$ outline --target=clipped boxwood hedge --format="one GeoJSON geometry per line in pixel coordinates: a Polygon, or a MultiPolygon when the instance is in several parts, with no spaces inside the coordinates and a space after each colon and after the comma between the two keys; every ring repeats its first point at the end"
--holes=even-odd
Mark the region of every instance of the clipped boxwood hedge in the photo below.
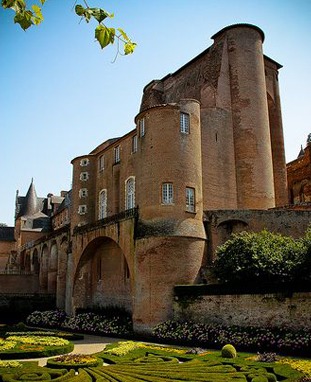
{"type": "Polygon", "coordinates": [[[10,336],[16,335],[21,336],[30,336],[28,335],[35,336],[48,336],[57,337],[71,341],[79,340],[83,340],[85,335],[77,333],[73,333],[58,331],[54,331],[36,330],[38,329],[31,330],[31,329],[28,331],[11,331],[5,332],[4,337],[6,338],[10,336]]]}
{"type": "MultiPolygon", "coordinates": [[[[103,351],[96,354],[96,357],[111,358],[115,364],[110,366],[97,366],[66,370],[39,366],[23,363],[22,367],[9,370],[0,369],[0,382],[21,382],[40,381],[45,382],[53,380],[55,382],[110,382],[114,381],[125,382],[147,381],[152,382],[177,381],[200,382],[274,382],[278,381],[287,382],[298,382],[302,376],[302,373],[292,368],[287,364],[282,364],[275,362],[259,362],[254,354],[244,353],[238,353],[237,358],[222,358],[220,351],[207,351],[196,354],[185,349],[179,349],[161,346],[154,344],[136,343],[130,341],[111,344],[103,351]]],[[[68,355],[69,359],[76,355],[68,355]]]]}

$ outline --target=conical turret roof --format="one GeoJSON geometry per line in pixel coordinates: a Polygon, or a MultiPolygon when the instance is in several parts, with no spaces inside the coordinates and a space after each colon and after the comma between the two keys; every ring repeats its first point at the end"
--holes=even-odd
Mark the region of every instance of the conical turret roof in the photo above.
{"type": "Polygon", "coordinates": [[[303,148],[301,144],[301,148],[297,158],[302,157],[300,156],[304,156],[305,153],[303,148]]]}
{"type": "Polygon", "coordinates": [[[24,203],[24,208],[23,215],[26,216],[30,216],[34,215],[40,211],[40,206],[34,184],[33,180],[32,178],[30,186],[26,195],[24,203]]]}

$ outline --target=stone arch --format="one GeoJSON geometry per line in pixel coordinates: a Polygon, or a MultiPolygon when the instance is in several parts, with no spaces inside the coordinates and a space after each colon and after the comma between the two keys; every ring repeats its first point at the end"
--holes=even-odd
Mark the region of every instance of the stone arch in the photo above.
{"type": "Polygon", "coordinates": [[[221,221],[217,226],[217,228],[225,228],[230,235],[234,233],[242,232],[240,231],[245,229],[248,225],[248,224],[245,220],[241,219],[236,219],[231,218],[221,221]]]}
{"type": "Polygon", "coordinates": [[[241,219],[226,219],[218,224],[217,227],[217,232],[218,244],[217,246],[221,245],[231,237],[231,235],[239,233],[243,231],[247,230],[248,224],[247,222],[241,219]]]}
{"type": "Polygon", "coordinates": [[[50,249],[50,253],[48,261],[48,292],[51,293],[56,293],[57,278],[58,262],[58,249],[56,241],[52,241],[50,249]]]}
{"type": "Polygon", "coordinates": [[[115,241],[108,237],[101,236],[94,239],[86,246],[78,263],[74,279],[73,296],[74,308],[89,308],[111,306],[117,306],[132,311],[131,284],[131,277],[129,267],[125,256],[121,248],[115,241]]]}
{"type": "Polygon", "coordinates": [[[26,251],[25,253],[24,264],[24,268],[25,272],[30,272],[31,270],[31,258],[30,251],[26,251]]]}
{"type": "Polygon", "coordinates": [[[65,309],[66,287],[67,260],[68,243],[68,239],[67,236],[65,236],[61,238],[59,248],[58,258],[57,279],[56,302],[57,308],[61,309],[65,309]]]}
{"type": "Polygon", "coordinates": [[[39,279],[40,291],[42,292],[46,292],[48,289],[48,261],[49,253],[48,248],[46,244],[44,244],[41,251],[40,260],[40,270],[39,279]]]}
{"type": "Polygon", "coordinates": [[[38,250],[39,249],[35,248],[32,253],[31,256],[31,272],[38,274],[40,270],[39,255],[38,250]]]}

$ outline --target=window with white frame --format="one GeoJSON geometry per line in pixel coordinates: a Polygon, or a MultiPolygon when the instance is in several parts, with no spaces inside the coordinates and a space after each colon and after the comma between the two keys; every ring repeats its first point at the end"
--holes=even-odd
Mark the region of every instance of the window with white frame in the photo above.
{"type": "Polygon", "coordinates": [[[81,172],[80,175],[80,180],[83,181],[87,181],[89,178],[89,173],[87,172],[81,172]]]}
{"type": "Polygon", "coordinates": [[[186,211],[191,212],[195,212],[195,189],[190,187],[186,187],[186,211]]]}
{"type": "Polygon", "coordinates": [[[80,166],[83,166],[81,167],[86,166],[89,164],[89,159],[88,158],[84,158],[80,160],[80,166]]]}
{"type": "Polygon", "coordinates": [[[135,178],[133,177],[129,177],[131,178],[128,178],[125,184],[125,208],[126,210],[131,209],[135,207],[135,178]]]}
{"type": "Polygon", "coordinates": [[[132,153],[138,152],[137,151],[138,144],[137,135],[134,135],[132,138],[132,153]]]}
{"type": "Polygon", "coordinates": [[[98,165],[99,171],[100,171],[104,170],[105,166],[105,159],[104,155],[101,155],[98,160],[98,165]]]}
{"type": "Polygon", "coordinates": [[[189,134],[190,130],[190,118],[189,114],[181,112],[180,115],[180,132],[185,134],[189,134]]]}
{"type": "Polygon", "coordinates": [[[78,214],[83,215],[87,213],[87,206],[85,205],[79,205],[78,208],[78,214]]]}
{"type": "Polygon", "coordinates": [[[105,189],[99,193],[99,203],[98,216],[99,220],[104,218],[107,217],[107,190],[105,189]]]}
{"type": "Polygon", "coordinates": [[[114,162],[115,164],[120,162],[120,146],[116,146],[114,149],[114,162]]]}
{"type": "Polygon", "coordinates": [[[140,137],[143,137],[145,134],[145,118],[143,118],[139,120],[139,127],[140,137]]]}
{"type": "Polygon", "coordinates": [[[162,186],[162,203],[165,204],[173,204],[173,184],[171,183],[163,183],[162,186]]]}
{"type": "Polygon", "coordinates": [[[88,195],[88,190],[87,188],[83,188],[79,190],[79,197],[82,198],[86,198],[88,195]]]}

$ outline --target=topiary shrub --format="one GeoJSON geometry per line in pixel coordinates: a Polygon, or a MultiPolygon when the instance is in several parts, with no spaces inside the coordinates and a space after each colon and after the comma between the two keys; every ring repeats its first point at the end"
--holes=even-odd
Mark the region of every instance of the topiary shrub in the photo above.
{"type": "Polygon", "coordinates": [[[227,345],[224,345],[221,351],[221,356],[224,358],[235,358],[237,357],[237,353],[235,348],[234,346],[230,344],[225,344],[227,345]]]}

